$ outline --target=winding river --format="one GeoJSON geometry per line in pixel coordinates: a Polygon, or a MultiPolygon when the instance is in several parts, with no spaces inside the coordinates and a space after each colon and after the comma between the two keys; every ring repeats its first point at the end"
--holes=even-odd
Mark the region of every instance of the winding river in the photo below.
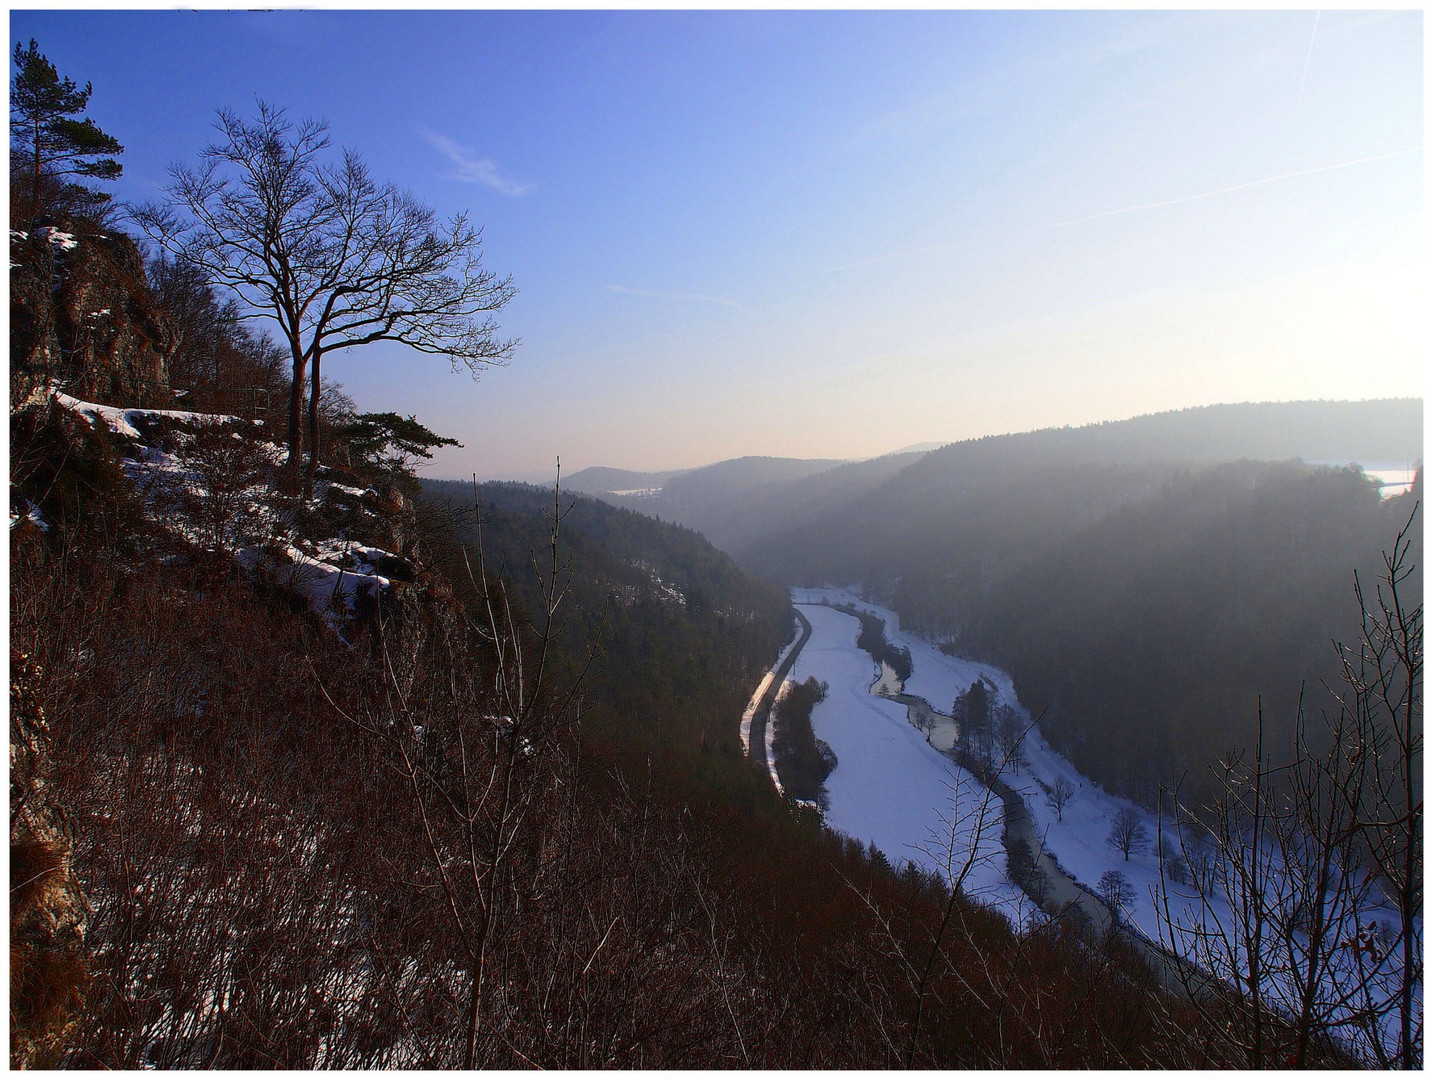
{"type": "MultiPolygon", "coordinates": [[[[769,768],[766,714],[780,682],[789,677],[799,680],[812,673],[831,681],[833,691],[846,702],[836,714],[847,718],[839,730],[848,739],[856,728],[864,739],[878,740],[886,761],[886,772],[871,764],[870,755],[878,750],[874,743],[852,744],[852,763],[861,762],[864,809],[849,821],[831,820],[833,827],[868,836],[894,858],[913,845],[881,841],[877,818],[916,814],[915,804],[902,810],[895,805],[913,795],[903,788],[920,786],[914,775],[893,771],[891,754],[921,775],[933,767],[932,750],[965,778],[970,792],[985,792],[1001,801],[1003,825],[997,841],[993,827],[990,839],[1006,864],[1012,851],[1029,851],[1031,869],[1020,882],[1009,881],[1003,868],[998,872],[1005,885],[1052,917],[1071,918],[1084,926],[1092,941],[1103,942],[1112,932],[1144,957],[1166,988],[1180,990],[1180,978],[1171,957],[1138,931],[1117,920],[1100,897],[1065,870],[1044,845],[1043,838],[1025,798],[990,767],[957,746],[957,724],[951,717],[935,709],[926,698],[908,693],[899,678],[883,663],[873,679],[868,657],[852,648],[854,634],[838,652],[831,643],[831,631],[803,651],[811,637],[811,622],[837,614],[829,605],[797,602],[796,608],[801,624],[799,638],[751,702],[746,719],[751,757],[769,768]],[[888,725],[903,709],[908,739],[888,725]],[[852,672],[852,662],[861,665],[862,675],[852,672]]],[[[851,818],[849,802],[837,798],[833,788],[832,804],[844,803],[851,818]]]]}
{"type": "Polygon", "coordinates": [[[1066,872],[1044,847],[1024,799],[980,759],[954,745],[958,726],[952,717],[936,711],[924,698],[904,693],[898,676],[883,662],[880,676],[872,683],[871,692],[905,705],[909,722],[919,730],[931,730],[933,741],[937,732],[949,734],[950,747],[940,751],[976,778],[1000,799],[1004,810],[1003,844],[1008,855],[1023,841],[1034,857],[1034,871],[1022,882],[1016,882],[1046,914],[1063,918],[1076,917],[1090,930],[1094,941],[1103,942],[1112,931],[1140,955],[1167,991],[1184,993],[1189,985],[1206,983],[1208,977],[1127,925],[1114,921],[1106,902],[1066,872]]]}

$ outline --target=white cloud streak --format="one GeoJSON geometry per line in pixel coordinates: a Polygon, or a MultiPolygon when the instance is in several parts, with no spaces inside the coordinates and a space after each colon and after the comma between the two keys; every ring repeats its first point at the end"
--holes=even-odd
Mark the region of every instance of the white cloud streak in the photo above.
{"type": "Polygon", "coordinates": [[[1295,178],[1338,170],[1371,162],[1393,158],[1421,152],[1421,146],[1267,177],[1196,194],[1154,202],[1129,206],[1036,227],[1032,232],[1065,227],[1119,215],[1181,204],[1295,178]]]}
{"type": "Polygon", "coordinates": [[[710,302],[725,305],[744,310],[743,305],[731,298],[702,294],[667,292],[654,291],[615,285],[607,285],[602,288],[610,292],[661,299],[686,301],[690,300],[710,302]]]}
{"type": "Polygon", "coordinates": [[[519,183],[500,175],[496,165],[491,159],[477,157],[473,151],[458,144],[449,137],[430,130],[424,130],[423,134],[431,144],[452,162],[455,168],[440,175],[445,179],[455,180],[460,182],[481,184],[508,196],[519,196],[531,189],[532,185],[519,183]]]}

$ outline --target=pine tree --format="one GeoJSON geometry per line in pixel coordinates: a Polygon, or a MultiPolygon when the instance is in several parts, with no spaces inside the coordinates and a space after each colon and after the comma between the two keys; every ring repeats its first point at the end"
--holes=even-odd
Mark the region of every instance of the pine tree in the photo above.
{"type": "MultiPolygon", "coordinates": [[[[39,51],[33,38],[27,47],[16,44],[12,57],[18,70],[11,83],[12,172],[29,174],[31,197],[30,213],[38,217],[45,180],[69,175],[112,182],[121,175],[122,167],[111,155],[122,153],[124,147],[88,118],[74,119],[86,109],[93,87],[88,81],[81,89],[71,78],[60,78],[54,65],[39,51]]],[[[64,183],[59,192],[66,202],[92,209],[109,201],[112,196],[80,184],[64,183]]]]}
{"type": "Polygon", "coordinates": [[[987,761],[991,758],[992,746],[991,701],[987,688],[981,680],[977,678],[967,690],[957,697],[953,714],[960,726],[960,742],[963,747],[987,761]]]}

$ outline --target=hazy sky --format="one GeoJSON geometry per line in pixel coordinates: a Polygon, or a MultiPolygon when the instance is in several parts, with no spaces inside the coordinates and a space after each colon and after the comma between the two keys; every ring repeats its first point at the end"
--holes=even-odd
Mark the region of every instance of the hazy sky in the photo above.
{"type": "Polygon", "coordinates": [[[328,358],[324,367],[365,409],[403,411],[467,445],[440,455],[430,475],[502,475],[603,464],[634,468],[687,467],[745,454],[858,458],[905,446],[1219,402],[1421,395],[1427,335],[1423,223],[1421,12],[430,12],[11,12],[11,44],[34,37],[62,74],[95,84],[89,115],[126,146],[119,197],[140,202],[160,195],[170,162],[192,159],[209,139],[216,106],[251,111],[256,96],[330,122],[335,142],[363,152],[378,178],[397,181],[447,215],[466,208],[484,228],[487,266],[513,275],[520,293],[500,321],[522,343],[513,362],[474,381],[440,361],[382,345],[328,358]]]}

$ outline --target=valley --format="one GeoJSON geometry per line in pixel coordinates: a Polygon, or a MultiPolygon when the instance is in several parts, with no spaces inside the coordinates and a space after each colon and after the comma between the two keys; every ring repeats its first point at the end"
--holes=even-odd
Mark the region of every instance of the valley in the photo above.
{"type": "Polygon", "coordinates": [[[13,1070],[834,1070],[1420,1069],[1423,1063],[1423,580],[1422,60],[1417,12],[580,11],[134,12],[52,9],[13,12],[10,97],[10,1063],[13,1070]],[[1318,138],[1268,139],[1293,117],[1318,138]]]}

